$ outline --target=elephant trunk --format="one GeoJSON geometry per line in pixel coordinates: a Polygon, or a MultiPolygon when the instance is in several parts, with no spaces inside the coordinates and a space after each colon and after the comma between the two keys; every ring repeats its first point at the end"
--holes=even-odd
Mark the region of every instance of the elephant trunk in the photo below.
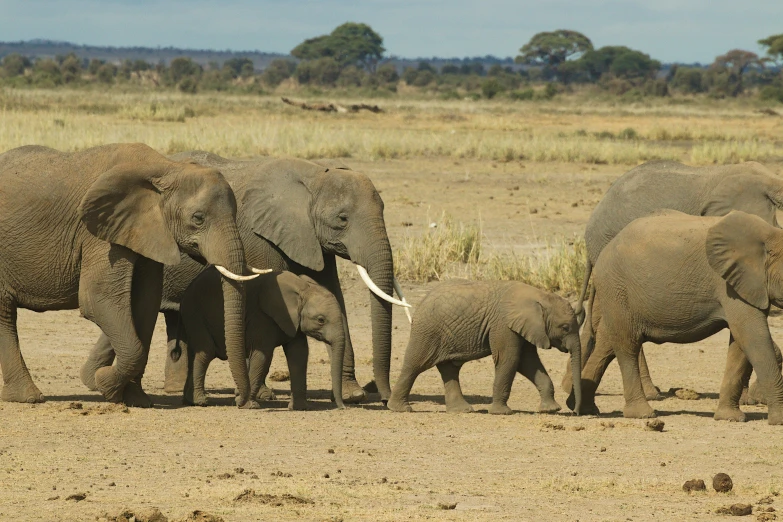
{"type": "MultiPolygon", "coordinates": [[[[236,401],[238,406],[252,407],[253,401],[249,400],[250,387],[249,376],[246,361],[245,326],[245,290],[244,283],[229,277],[223,276],[222,281],[224,312],[224,323],[226,352],[231,373],[238,391],[236,401]]],[[[245,275],[247,271],[243,246],[236,226],[232,225],[212,237],[222,238],[221,242],[217,245],[207,239],[203,249],[205,258],[209,263],[222,266],[234,274],[245,275]]]]}
{"type": "Polygon", "coordinates": [[[578,335],[575,335],[571,341],[567,345],[570,356],[573,388],[572,392],[574,399],[574,405],[573,410],[578,416],[580,413],[582,397],[581,376],[581,343],[578,335]]]}
{"type": "Polygon", "coordinates": [[[340,321],[340,327],[335,329],[335,334],[332,338],[331,347],[331,369],[332,389],[336,405],[340,410],[345,408],[342,396],[342,377],[345,349],[345,334],[340,321]]]}
{"type": "MultiPolygon", "coordinates": [[[[370,292],[372,328],[373,358],[373,368],[375,381],[383,402],[387,401],[391,394],[389,376],[390,372],[392,304],[370,292]]],[[[381,238],[369,249],[370,255],[351,258],[360,265],[365,267],[370,278],[381,291],[390,296],[393,294],[393,260],[391,248],[385,231],[385,227],[381,226],[381,238]]]]}

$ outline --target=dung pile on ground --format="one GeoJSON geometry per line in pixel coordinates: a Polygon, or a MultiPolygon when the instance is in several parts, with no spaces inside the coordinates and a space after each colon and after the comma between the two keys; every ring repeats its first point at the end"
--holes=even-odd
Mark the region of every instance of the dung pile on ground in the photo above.
{"type": "Polygon", "coordinates": [[[126,508],[116,515],[112,515],[106,514],[102,517],[98,518],[98,522],[168,522],[168,518],[161,513],[159,509],[153,507],[139,511],[134,511],[126,508]]]}
{"type": "Polygon", "coordinates": [[[723,473],[719,473],[714,476],[713,481],[713,487],[715,491],[721,493],[725,493],[731,491],[733,487],[733,482],[729,475],[723,473]]]}
{"type": "Polygon", "coordinates": [[[685,482],[682,488],[685,492],[702,491],[706,491],[706,485],[704,481],[700,479],[693,479],[685,482]]]}
{"type": "Polygon", "coordinates": [[[697,400],[701,397],[699,393],[691,389],[682,388],[675,391],[675,396],[682,400],[697,400]]]}
{"type": "Polygon", "coordinates": [[[715,513],[719,514],[737,516],[744,516],[752,514],[752,506],[748,504],[734,504],[730,506],[718,508],[715,513]]]}

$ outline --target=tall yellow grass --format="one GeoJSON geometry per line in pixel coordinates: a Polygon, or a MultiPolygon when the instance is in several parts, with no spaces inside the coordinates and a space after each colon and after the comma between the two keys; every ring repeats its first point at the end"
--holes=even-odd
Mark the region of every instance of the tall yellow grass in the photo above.
{"type": "Polygon", "coordinates": [[[569,98],[543,103],[475,101],[443,101],[403,99],[371,100],[386,109],[384,113],[335,114],[305,111],[282,104],[277,97],[269,96],[143,92],[60,91],[4,89],[0,91],[0,151],[31,143],[45,145],[62,150],[78,150],[104,143],[141,141],[164,153],[203,149],[230,156],[284,155],[302,157],[352,157],[370,161],[394,158],[439,157],[511,161],[598,163],[633,165],[651,159],[678,159],[698,164],[735,162],[750,159],[762,160],[783,154],[783,118],[766,116],[738,102],[704,102],[700,105],[642,104],[620,106],[569,98]]]}

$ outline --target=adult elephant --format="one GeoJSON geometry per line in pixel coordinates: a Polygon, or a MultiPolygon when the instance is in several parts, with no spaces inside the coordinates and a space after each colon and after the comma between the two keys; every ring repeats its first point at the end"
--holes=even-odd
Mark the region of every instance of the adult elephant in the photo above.
{"type": "MultiPolygon", "coordinates": [[[[760,217],[773,226],[777,226],[776,211],[783,206],[783,181],[761,164],[753,162],[722,166],[694,167],[671,161],[650,161],[630,170],[615,181],[591,214],[585,229],[585,243],[587,254],[584,282],[575,310],[584,320],[583,307],[593,266],[606,245],[633,220],[663,209],[670,209],[697,216],[723,216],[734,210],[740,210],[760,217]]],[[[651,380],[644,353],[640,351],[639,361],[643,387],[647,399],[655,399],[659,392],[651,380]]],[[[582,365],[587,364],[593,348],[586,340],[591,338],[591,321],[585,323],[582,365]]],[[[571,389],[571,369],[569,364],[562,382],[563,389],[568,393],[571,389]]]]}
{"type": "MultiPolygon", "coordinates": [[[[343,398],[345,402],[359,402],[365,399],[365,393],[356,380],[354,357],[336,263],[336,256],[351,260],[358,265],[363,279],[371,288],[371,309],[374,376],[382,399],[386,402],[391,393],[389,378],[391,343],[391,303],[404,304],[391,297],[394,286],[392,253],[385,226],[382,200],[368,176],[332,163],[319,163],[298,159],[263,158],[247,161],[230,160],[204,151],[192,151],[175,155],[173,159],[194,161],[201,165],[220,169],[231,185],[238,200],[238,224],[248,261],[251,265],[289,271],[312,278],[335,295],[341,307],[346,339],[343,373],[343,398]]],[[[184,259],[179,265],[166,268],[162,306],[169,338],[165,389],[172,392],[181,392],[187,376],[187,360],[176,347],[179,304],[185,289],[201,270],[201,266],[184,259]]],[[[105,334],[96,345],[82,372],[86,384],[90,387],[89,377],[95,369],[111,362],[111,346],[105,334]]]]}
{"type": "Polygon", "coordinates": [[[236,201],[230,186],[217,169],[170,160],[143,144],[113,144],[67,154],[46,147],[26,146],[0,154],[0,309],[0,360],[4,381],[2,400],[18,402],[38,402],[44,399],[28,372],[19,347],[16,326],[17,308],[39,311],[79,308],[84,316],[98,325],[116,349],[116,365],[97,368],[92,377],[96,387],[109,402],[123,402],[132,406],[151,406],[151,401],[141,388],[141,378],[146,364],[150,342],[161,299],[164,266],[180,263],[180,251],[219,267],[222,273],[228,358],[239,393],[237,402],[241,406],[250,405],[248,376],[244,356],[244,290],[238,281],[247,267],[236,221],[236,201]]]}

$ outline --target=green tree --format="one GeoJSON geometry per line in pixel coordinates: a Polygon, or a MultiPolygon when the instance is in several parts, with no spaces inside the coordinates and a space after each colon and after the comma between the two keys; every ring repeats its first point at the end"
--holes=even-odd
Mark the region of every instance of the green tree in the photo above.
{"type": "Polygon", "coordinates": [[[227,70],[233,78],[243,77],[241,78],[248,78],[254,74],[254,64],[252,60],[248,58],[243,58],[237,57],[224,61],[223,68],[227,70]]]}
{"type": "Polygon", "coordinates": [[[761,46],[766,48],[766,53],[769,59],[775,62],[783,61],[783,34],[776,35],[773,35],[758,41],[761,46]]]}
{"type": "Polygon", "coordinates": [[[73,53],[71,53],[61,59],[60,68],[64,83],[71,83],[79,80],[82,73],[82,60],[73,53]]]}
{"type": "Polygon", "coordinates": [[[763,68],[763,63],[755,53],[739,49],[735,49],[717,57],[711,67],[716,77],[716,86],[720,84],[720,89],[723,94],[735,96],[743,91],[743,75],[752,67],[763,68]]]}
{"type": "Polygon", "coordinates": [[[452,64],[446,64],[441,67],[441,69],[440,73],[443,74],[458,74],[460,73],[460,69],[461,68],[456,65],[452,64]]]}
{"type": "Polygon", "coordinates": [[[348,22],[337,27],[330,34],[308,39],[297,46],[291,51],[292,56],[307,61],[329,57],[334,59],[341,69],[351,64],[374,72],[375,66],[385,50],[383,46],[383,39],[367,24],[348,22]]]}
{"type": "Polygon", "coordinates": [[[594,48],[590,39],[580,32],[569,30],[558,30],[551,32],[540,32],[533,36],[530,41],[520,49],[520,55],[514,60],[519,63],[550,68],[557,75],[559,67],[569,59],[583,54],[594,48]]]}
{"type": "Polygon", "coordinates": [[[661,64],[659,61],[651,59],[650,56],[644,53],[626,48],[624,51],[618,53],[612,62],[609,71],[616,76],[627,79],[632,79],[652,77],[660,70],[661,64]]]}
{"type": "Polygon", "coordinates": [[[62,74],[59,65],[55,60],[49,59],[38,59],[33,66],[33,83],[40,86],[51,87],[59,85],[62,83],[62,74]]]}
{"type": "Polygon", "coordinates": [[[198,80],[202,72],[202,67],[198,64],[188,57],[180,57],[172,60],[169,67],[169,75],[173,84],[178,84],[186,78],[193,78],[198,80]]]}
{"type": "Polygon", "coordinates": [[[398,82],[400,78],[399,74],[396,67],[391,63],[385,63],[377,68],[375,74],[381,83],[386,84],[393,84],[398,82]]]}
{"type": "Polygon", "coordinates": [[[672,78],[671,83],[672,87],[686,94],[700,93],[705,91],[704,78],[704,71],[698,68],[678,67],[672,78]]]}
{"type": "Polygon", "coordinates": [[[26,68],[30,67],[31,63],[29,59],[18,54],[8,54],[3,60],[3,70],[5,75],[9,77],[20,76],[24,74],[26,68]]]}
{"type": "Polygon", "coordinates": [[[116,75],[117,75],[118,69],[114,64],[110,63],[103,63],[98,69],[96,75],[97,78],[100,82],[109,84],[113,82],[116,75]]]}
{"type": "Polygon", "coordinates": [[[324,57],[313,60],[306,60],[299,63],[295,71],[296,77],[300,84],[310,84],[324,86],[333,86],[340,74],[341,69],[336,60],[330,57],[324,57]]]}

